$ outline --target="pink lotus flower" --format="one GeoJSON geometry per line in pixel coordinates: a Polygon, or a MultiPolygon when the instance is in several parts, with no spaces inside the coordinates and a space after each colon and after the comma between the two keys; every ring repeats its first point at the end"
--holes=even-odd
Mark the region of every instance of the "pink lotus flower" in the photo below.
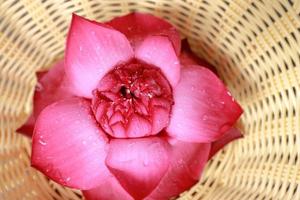
{"type": "Polygon", "coordinates": [[[147,14],[134,13],[113,20],[105,24],[93,22],[73,14],[72,21],[68,36],[64,63],[60,62],[47,73],[39,74],[40,90],[36,91],[34,99],[34,112],[27,124],[20,129],[30,134],[34,126],[32,149],[32,165],[53,180],[63,185],[83,190],[86,199],[146,199],[151,200],[167,199],[188,189],[198,181],[205,164],[216,152],[229,142],[241,136],[240,132],[232,127],[243,111],[221,81],[188,50],[181,52],[181,42],[179,34],[174,27],[165,21],[147,14]]]}

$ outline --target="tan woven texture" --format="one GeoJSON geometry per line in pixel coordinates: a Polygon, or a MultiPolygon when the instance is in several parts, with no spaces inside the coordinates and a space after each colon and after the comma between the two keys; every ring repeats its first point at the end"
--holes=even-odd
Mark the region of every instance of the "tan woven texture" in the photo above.
{"type": "Polygon", "coordinates": [[[148,12],[166,19],[176,26],[183,36],[188,38],[194,51],[201,57],[216,66],[220,75],[244,109],[244,113],[238,125],[244,132],[245,138],[229,145],[208,164],[201,181],[190,190],[182,194],[178,199],[225,200],[278,199],[283,200],[300,199],[300,51],[300,0],[181,0],[149,0],[145,1],[121,0],[0,0],[0,200],[41,199],[68,199],[77,200],[82,198],[80,192],[65,188],[49,180],[44,176],[30,167],[30,157],[31,145],[30,140],[16,133],[15,129],[25,122],[32,109],[32,99],[36,81],[35,72],[49,67],[55,61],[63,57],[67,29],[73,12],[86,17],[100,21],[105,21],[132,11],[148,12]]]}

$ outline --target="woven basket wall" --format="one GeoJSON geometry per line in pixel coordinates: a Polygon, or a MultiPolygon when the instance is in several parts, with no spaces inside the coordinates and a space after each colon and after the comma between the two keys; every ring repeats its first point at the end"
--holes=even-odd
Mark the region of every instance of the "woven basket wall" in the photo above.
{"type": "Polygon", "coordinates": [[[71,190],[58,185],[30,167],[29,161],[31,144],[29,139],[15,133],[15,129],[25,122],[32,109],[32,98],[36,82],[35,71],[46,69],[57,60],[63,57],[67,29],[73,12],[91,19],[105,21],[132,11],[148,12],[166,18],[178,28],[183,36],[188,38],[194,51],[201,57],[216,66],[220,75],[244,109],[244,114],[238,125],[244,132],[245,138],[229,145],[208,164],[201,181],[190,190],[181,195],[180,199],[223,200],[280,199],[285,200],[300,199],[300,5],[300,0],[181,0],[149,0],[145,1],[123,0],[45,0],[0,0],[0,200],[39,199],[37,200],[68,199],[77,200],[82,198],[80,191],[71,190]]]}

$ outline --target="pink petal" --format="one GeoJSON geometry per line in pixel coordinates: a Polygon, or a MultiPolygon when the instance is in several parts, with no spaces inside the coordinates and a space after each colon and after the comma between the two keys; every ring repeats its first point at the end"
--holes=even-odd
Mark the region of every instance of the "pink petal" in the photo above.
{"type": "Polygon", "coordinates": [[[173,47],[172,44],[168,38],[163,36],[150,36],[146,38],[136,50],[135,54],[136,58],[147,63],[155,66],[160,68],[161,69],[163,73],[169,81],[171,85],[171,86],[175,87],[177,84],[179,80],[180,76],[180,64],[173,47]]]}
{"type": "Polygon", "coordinates": [[[105,165],[104,161],[106,156],[106,145],[108,140],[97,124],[92,115],[89,101],[78,98],[71,98],[73,99],[63,100],[52,104],[43,110],[37,120],[33,137],[31,164],[50,178],[63,185],[80,189],[89,189],[97,186],[106,177],[109,172],[105,165]]]}
{"type": "Polygon", "coordinates": [[[174,141],[171,146],[171,157],[170,166],[165,176],[161,180],[159,184],[155,190],[145,199],[148,200],[164,200],[169,199],[177,196],[197,183],[200,178],[202,172],[205,165],[207,161],[210,149],[210,143],[188,143],[175,140],[174,141]]]}
{"type": "Polygon", "coordinates": [[[112,176],[102,181],[102,184],[90,190],[83,191],[83,194],[86,200],[134,200],[123,188],[119,183],[114,176],[112,176]]]}
{"type": "Polygon", "coordinates": [[[238,139],[243,137],[243,136],[239,129],[233,127],[226,132],[216,141],[211,144],[211,148],[210,152],[209,159],[213,157],[216,153],[226,146],[226,145],[234,140],[238,139]]]}
{"type": "Polygon", "coordinates": [[[206,68],[195,66],[188,66],[183,68],[182,69],[181,78],[180,82],[174,91],[174,104],[169,126],[167,129],[169,135],[183,141],[204,143],[216,141],[219,138],[229,129],[230,129],[242,113],[242,109],[239,105],[233,98],[222,82],[215,74],[206,68]]]}
{"type": "Polygon", "coordinates": [[[152,125],[152,133],[158,133],[164,128],[168,126],[170,115],[169,111],[164,108],[165,107],[158,106],[154,106],[153,110],[152,119],[153,124],[152,125]]]}
{"type": "Polygon", "coordinates": [[[156,137],[147,137],[149,138],[129,139],[131,140],[121,139],[112,139],[106,162],[108,167],[111,171],[116,177],[125,190],[130,194],[136,199],[141,199],[147,196],[158,184],[160,180],[166,172],[168,168],[169,164],[169,149],[168,143],[164,140],[160,138],[156,137]]]}
{"type": "Polygon", "coordinates": [[[25,134],[31,137],[32,136],[35,123],[36,119],[42,110],[47,106],[57,101],[73,97],[71,88],[69,87],[68,82],[65,76],[64,69],[64,64],[63,59],[54,65],[48,72],[38,72],[37,75],[38,81],[34,95],[33,106],[33,112],[26,123],[20,128],[17,131],[25,134]]]}
{"type": "Polygon", "coordinates": [[[64,60],[61,60],[51,68],[48,72],[41,74],[41,76],[38,75],[38,83],[34,96],[34,117],[37,118],[40,113],[44,108],[53,103],[57,101],[70,98],[75,96],[72,93],[72,89],[69,85],[68,79],[66,78],[64,70],[64,60]]]}
{"type": "Polygon", "coordinates": [[[133,58],[133,51],[129,42],[123,34],[103,24],[90,21],[74,14],[73,15],[71,26],[68,35],[65,60],[66,66],[65,64],[66,73],[74,87],[75,92],[79,96],[83,96],[88,98],[92,98],[92,90],[95,89],[98,83],[104,75],[116,65],[121,62],[125,62],[133,58]]]}
{"type": "Polygon", "coordinates": [[[27,120],[25,124],[24,124],[16,130],[17,132],[22,134],[31,138],[33,133],[35,123],[35,119],[32,113],[27,120]]]}
{"type": "Polygon", "coordinates": [[[143,133],[143,135],[151,135],[151,126],[150,122],[146,119],[136,114],[134,114],[131,118],[128,127],[127,131],[127,135],[133,138],[136,137],[140,137],[140,133],[143,133]]]}
{"type": "Polygon", "coordinates": [[[107,23],[109,25],[126,35],[132,44],[133,48],[139,46],[140,42],[144,40],[147,36],[154,35],[159,35],[168,37],[172,43],[177,55],[179,56],[181,43],[180,36],[176,29],[171,24],[164,20],[160,18],[154,16],[150,14],[142,13],[132,13],[127,15],[120,17],[115,18],[107,23]]]}
{"type": "Polygon", "coordinates": [[[185,66],[192,65],[199,65],[203,67],[205,67],[209,69],[215,73],[216,75],[217,73],[217,72],[216,68],[204,60],[200,58],[195,54],[192,51],[189,44],[187,39],[183,39],[185,40],[182,40],[182,47],[179,59],[180,59],[180,61],[181,65],[185,66]]]}

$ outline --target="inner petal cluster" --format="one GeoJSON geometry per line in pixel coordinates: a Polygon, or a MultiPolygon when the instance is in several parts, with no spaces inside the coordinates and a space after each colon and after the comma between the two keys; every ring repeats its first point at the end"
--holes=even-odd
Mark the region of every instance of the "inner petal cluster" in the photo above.
{"type": "Polygon", "coordinates": [[[116,138],[134,138],[155,135],[168,125],[171,109],[173,102],[172,90],[169,83],[162,73],[160,69],[154,66],[134,60],[129,63],[119,65],[102,78],[97,88],[93,91],[92,108],[96,119],[106,133],[116,138]]]}

